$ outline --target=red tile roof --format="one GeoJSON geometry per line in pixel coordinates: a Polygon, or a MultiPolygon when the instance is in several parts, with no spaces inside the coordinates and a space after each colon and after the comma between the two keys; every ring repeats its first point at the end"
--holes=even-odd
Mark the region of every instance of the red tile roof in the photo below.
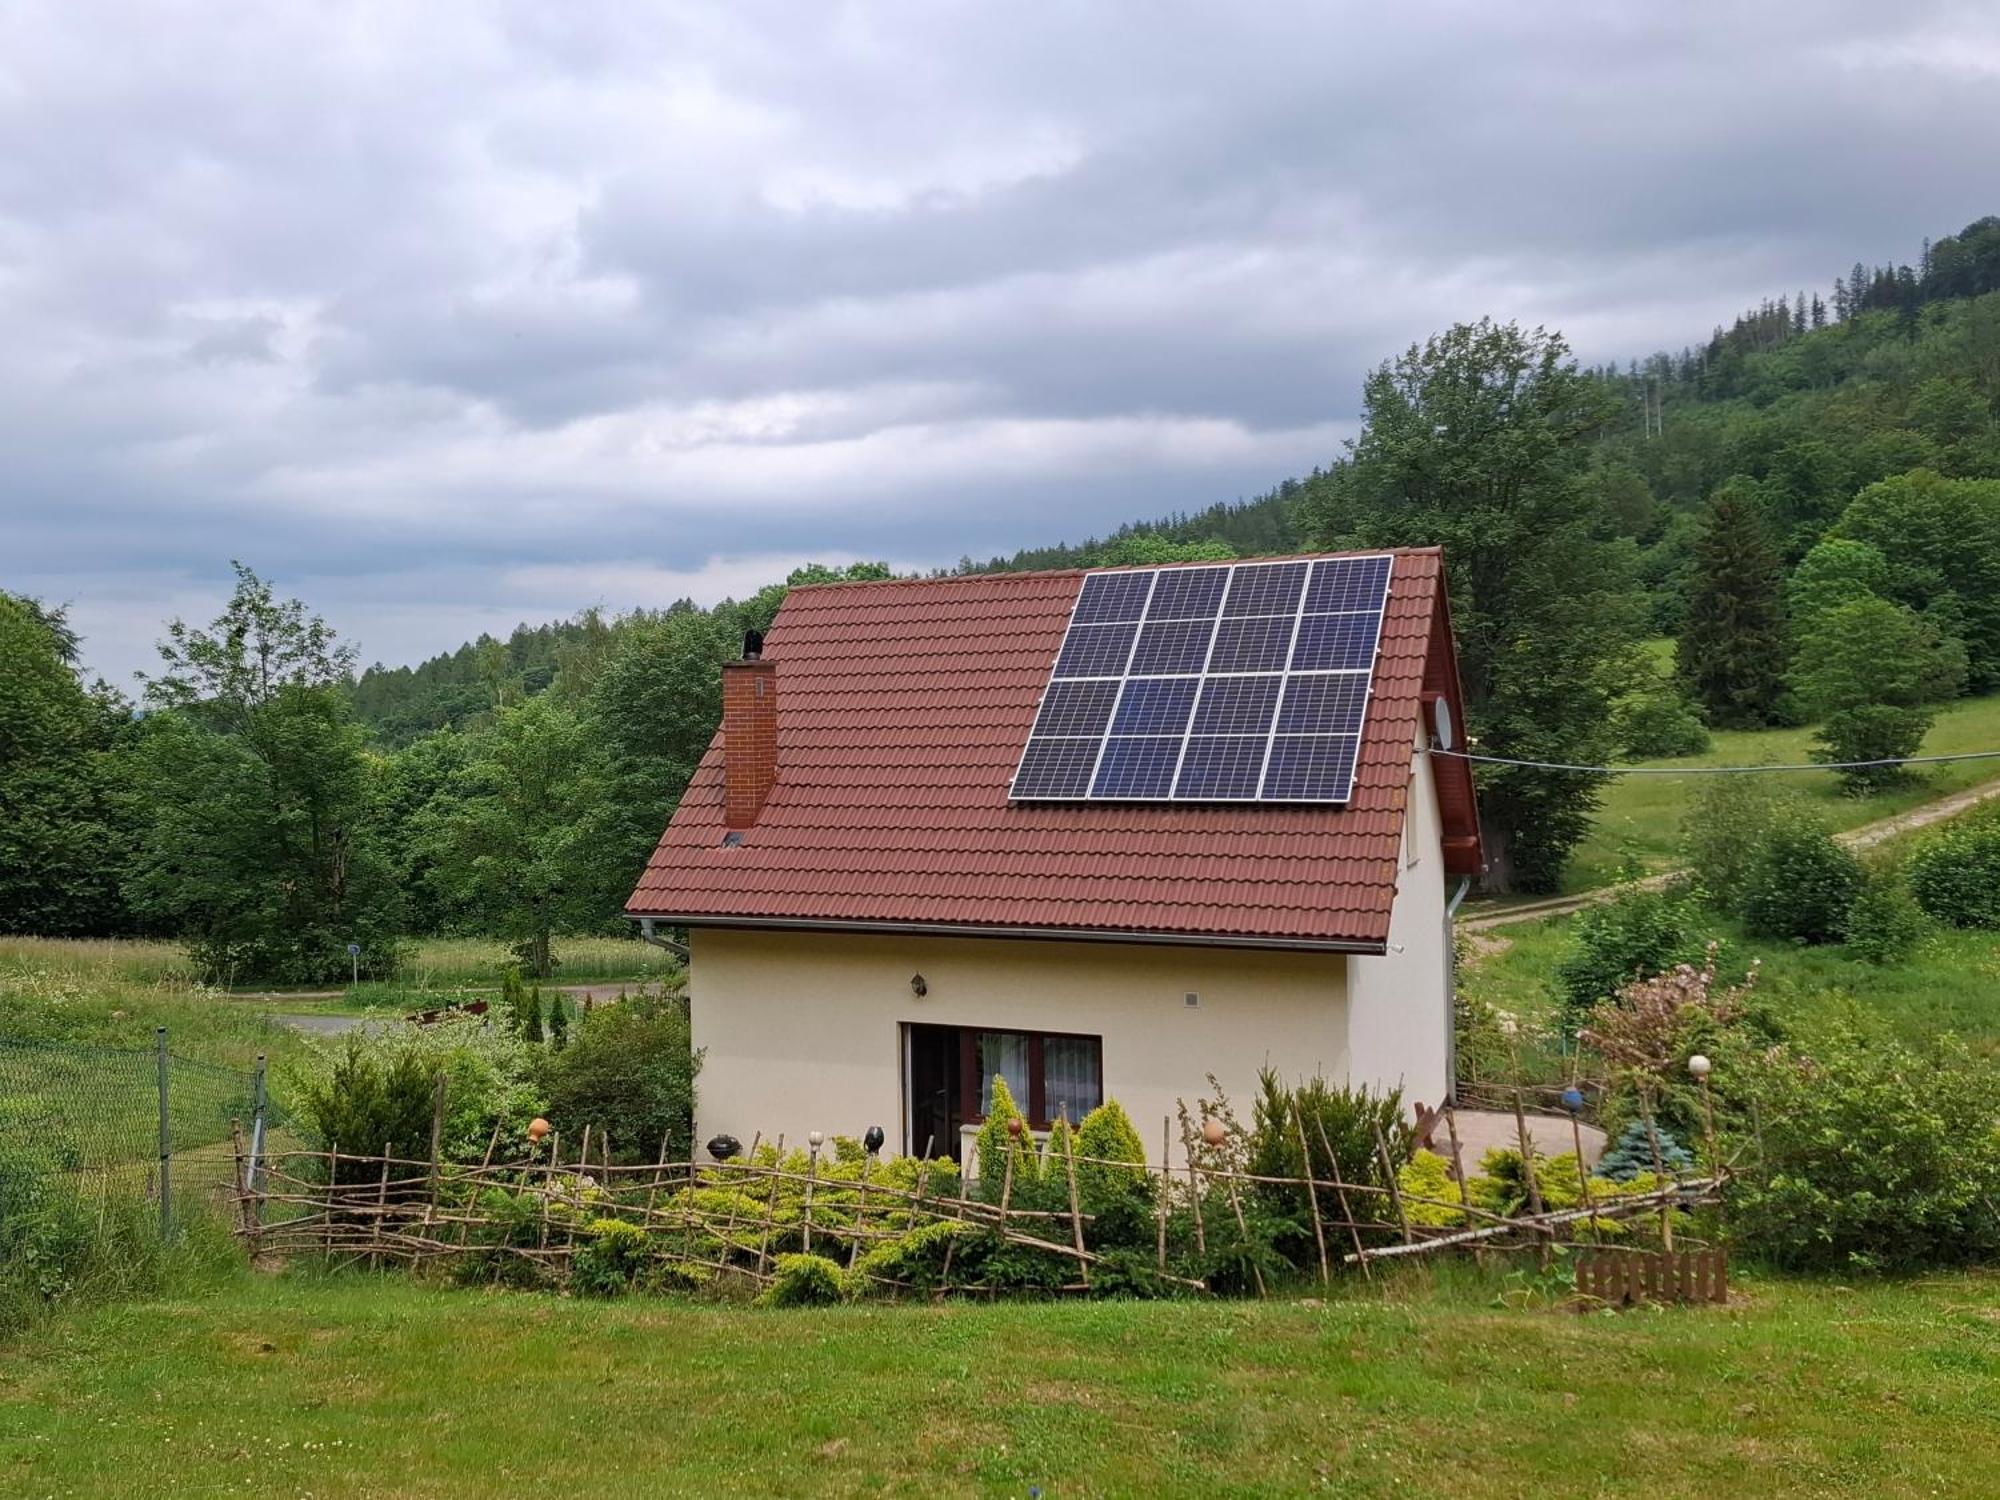
{"type": "MultiPolygon", "coordinates": [[[[1412,758],[1426,692],[1444,691],[1462,725],[1438,551],[1397,552],[1353,796],[1348,805],[1010,804],[1008,789],[1085,572],[1078,570],[798,587],[789,594],[768,635],[764,656],[777,664],[778,774],[767,804],[739,844],[726,846],[721,736],[711,745],[636,888],[627,911],[692,925],[721,922],[776,926],[919,927],[1381,949],[1386,942],[1412,758]]],[[[1476,825],[1463,761],[1437,760],[1442,803],[1453,810],[1447,853],[1454,868],[1477,867],[1476,825]]]]}

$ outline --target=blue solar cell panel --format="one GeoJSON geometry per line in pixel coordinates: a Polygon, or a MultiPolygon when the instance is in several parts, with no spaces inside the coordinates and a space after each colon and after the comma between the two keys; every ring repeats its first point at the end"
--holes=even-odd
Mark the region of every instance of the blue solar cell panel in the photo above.
{"type": "Polygon", "coordinates": [[[1093,797],[1113,799],[1163,799],[1171,795],[1182,739],[1175,735],[1107,739],[1091,792],[1093,797]]]}
{"type": "Polygon", "coordinates": [[[1291,563],[1238,566],[1234,571],[1222,611],[1227,616],[1296,614],[1307,577],[1309,563],[1291,563]]]}
{"type": "Polygon", "coordinates": [[[1340,802],[1349,799],[1394,558],[1379,556],[1093,573],[1085,577],[1010,795],[1022,800],[1057,799],[1340,802]]]}
{"type": "Polygon", "coordinates": [[[1277,705],[1282,677],[1274,675],[1210,678],[1205,681],[1191,729],[1195,735],[1223,734],[1268,734],[1274,709],[1277,705]]]}
{"type": "Polygon", "coordinates": [[[1083,738],[1034,738],[1029,740],[1011,791],[1013,797],[1024,799],[1080,798],[1087,796],[1101,741],[1099,737],[1083,738]]]}
{"type": "Polygon", "coordinates": [[[1303,607],[1307,614],[1365,610],[1379,612],[1382,607],[1390,572],[1390,559],[1385,556],[1358,558],[1325,559],[1315,563],[1303,607]]]}
{"type": "Polygon", "coordinates": [[[1380,616],[1373,614],[1334,614],[1330,615],[1306,615],[1301,618],[1290,664],[1292,671],[1365,670],[1372,666],[1380,627],[1380,616]]]}
{"type": "Polygon", "coordinates": [[[1257,798],[1260,774],[1268,741],[1267,736],[1260,734],[1247,736],[1192,736],[1187,740],[1174,793],[1177,798],[1193,800],[1249,800],[1257,798]]]}
{"type": "Polygon", "coordinates": [[[1149,621],[1141,628],[1129,670],[1131,675],[1201,673],[1207,657],[1210,639],[1215,627],[1210,620],[1149,621]]]}
{"type": "Polygon", "coordinates": [[[1113,680],[1053,681],[1045,694],[1033,731],[1036,736],[1101,736],[1109,724],[1119,691],[1119,683],[1113,680]]]}
{"type": "Polygon", "coordinates": [[[1072,616],[1072,624],[1136,621],[1142,618],[1154,575],[1149,572],[1095,573],[1086,577],[1072,616]]]}
{"type": "Polygon", "coordinates": [[[1351,793],[1358,742],[1357,735],[1292,735],[1274,735],[1261,793],[1262,800],[1345,801],[1351,793]]]}
{"type": "Polygon", "coordinates": [[[1229,568],[1187,568],[1162,570],[1154,587],[1146,618],[1153,620],[1189,619],[1211,619],[1216,616],[1230,577],[1229,568]]]}
{"type": "Polygon", "coordinates": [[[1126,682],[1110,732],[1115,735],[1181,735],[1186,732],[1199,681],[1196,677],[1135,679],[1126,682]]]}
{"type": "Polygon", "coordinates": [[[1295,675],[1288,679],[1276,726],[1277,734],[1360,733],[1369,694],[1369,677],[1362,673],[1295,675]]]}
{"type": "Polygon", "coordinates": [[[1057,660],[1053,675],[1057,678],[1088,677],[1118,677],[1123,676],[1139,626],[1135,623],[1094,625],[1071,625],[1057,660]]]}
{"type": "Polygon", "coordinates": [[[1266,618],[1224,619],[1219,623],[1208,666],[1209,673],[1248,672],[1266,672],[1282,670],[1285,665],[1295,621],[1291,616],[1266,618]]]}

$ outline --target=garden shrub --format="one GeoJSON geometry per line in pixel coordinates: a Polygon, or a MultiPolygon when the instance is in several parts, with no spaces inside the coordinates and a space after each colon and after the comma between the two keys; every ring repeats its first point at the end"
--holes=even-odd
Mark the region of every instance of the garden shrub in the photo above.
{"type": "Polygon", "coordinates": [[[422,1156],[427,1152],[437,1073],[445,1073],[446,1089],[441,1153],[446,1160],[478,1160],[485,1152],[496,1124],[500,1129],[503,1156],[524,1146],[528,1124],[543,1111],[544,1101],[536,1076],[541,1054],[503,1026],[487,1026],[480,1017],[453,1013],[428,1026],[398,1023],[315,1045],[293,1074],[302,1119],[314,1144],[323,1148],[337,1140],[344,1153],[378,1154],[386,1144],[396,1144],[401,1155],[422,1156]]]}
{"type": "Polygon", "coordinates": [[[970,1226],[958,1239],[952,1267],[952,1283],[985,1291],[1030,1295],[1050,1295],[1077,1279],[1076,1262],[1070,1257],[1005,1240],[997,1230],[970,1226]]]}
{"type": "Polygon", "coordinates": [[[963,1220],[941,1219],[922,1223],[894,1239],[881,1242],[855,1260],[850,1280],[858,1296],[878,1290],[882,1283],[898,1283],[903,1291],[926,1292],[942,1285],[946,1250],[953,1242],[974,1231],[972,1225],[963,1220]]]}
{"type": "Polygon", "coordinates": [[[1156,1182],[1147,1169],[1143,1143],[1125,1110],[1116,1100],[1109,1100],[1086,1116],[1075,1137],[1080,1195],[1083,1208],[1095,1217],[1085,1232],[1092,1249],[1147,1244],[1155,1237],[1156,1182]]]}
{"type": "Polygon", "coordinates": [[[1398,1172],[1398,1187],[1403,1199],[1405,1213],[1411,1225],[1422,1227],[1462,1227],[1467,1221],[1462,1208],[1454,1206],[1460,1202],[1459,1186],[1451,1174],[1450,1165],[1441,1155],[1420,1148],[1398,1172]]]}
{"type": "MultiPolygon", "coordinates": [[[[1532,1205],[1520,1150],[1494,1147],[1482,1157],[1481,1171],[1466,1184],[1474,1206],[1493,1214],[1516,1216],[1530,1213],[1532,1205]]],[[[1558,1212],[1585,1207],[1584,1173],[1574,1151],[1547,1158],[1537,1151],[1534,1156],[1534,1186],[1545,1212],[1558,1212]]],[[[1592,1205],[1606,1205],[1621,1197],[1645,1195],[1665,1184],[1650,1170],[1622,1180],[1603,1175],[1601,1170],[1590,1173],[1588,1185],[1592,1205]]],[[[1601,1234],[1623,1234],[1629,1222],[1594,1216],[1579,1223],[1601,1234]]]]}
{"type": "MultiPolygon", "coordinates": [[[[321,1070],[308,1075],[299,1090],[297,1115],[316,1145],[326,1149],[337,1145],[342,1155],[423,1157],[429,1147],[437,1074],[417,1048],[401,1036],[392,1042],[355,1033],[346,1036],[341,1051],[321,1070]]],[[[378,1173],[363,1162],[340,1162],[335,1181],[345,1183],[372,1180],[378,1173]]]]}
{"type": "Polygon", "coordinates": [[[576,1249],[572,1265],[571,1288],[580,1295],[606,1297],[624,1295],[647,1276],[653,1260],[651,1238],[639,1225],[617,1218],[600,1218],[589,1223],[586,1241],[576,1249]]]}
{"type": "MultiPolygon", "coordinates": [[[[1247,1171],[1256,1176],[1301,1179],[1309,1174],[1318,1181],[1370,1186],[1387,1192],[1389,1177],[1414,1151],[1414,1134],[1404,1117],[1400,1088],[1377,1094],[1364,1087],[1332,1086],[1319,1077],[1288,1088],[1272,1069],[1260,1073],[1259,1094],[1253,1108],[1253,1130],[1247,1171]],[[1385,1171],[1379,1144],[1388,1146],[1389,1165],[1385,1171]],[[1307,1148],[1300,1151],[1300,1122],[1307,1148]]],[[[1304,1184],[1258,1183],[1252,1193],[1273,1220],[1273,1246],[1292,1262],[1317,1253],[1311,1222],[1311,1201],[1304,1184]]],[[[1380,1202],[1386,1219],[1386,1198],[1366,1193],[1365,1199],[1380,1202]]]]}
{"type": "Polygon", "coordinates": [[[614,1154],[628,1161],[655,1161],[664,1141],[670,1155],[692,1154],[695,1081],[701,1059],[692,1046],[685,1001],[664,994],[641,992],[614,1004],[595,1007],[575,1030],[567,1047],[548,1053],[543,1070],[549,1120],[566,1134],[579,1133],[587,1125],[610,1139],[614,1154]]]}
{"type": "Polygon", "coordinates": [[[842,1268],[835,1262],[821,1255],[799,1253],[778,1256],[774,1263],[772,1280],[756,1300],[761,1305],[775,1307],[830,1305],[845,1300],[845,1280],[842,1268]]]}
{"type": "Polygon", "coordinates": [[[1588,906],[1577,914],[1571,925],[1571,945],[1557,967],[1556,988],[1567,1025],[1572,1031],[1593,1007],[1614,997],[1624,985],[1700,958],[1704,947],[1694,928],[1698,919],[1693,896],[1678,885],[1655,889],[1632,884],[1624,887],[1610,899],[1588,906]]]}
{"type": "Polygon", "coordinates": [[[1755,935],[1812,944],[1832,943],[1844,937],[1849,912],[1862,882],[1862,870],[1853,854],[1829,835],[1815,819],[1797,813],[1780,819],[1767,831],[1752,866],[1742,900],[1742,915],[1748,929],[1755,935]]]}
{"type": "Polygon", "coordinates": [[[1764,1169],[1740,1178],[1730,1200],[1730,1224],[1744,1246],[1782,1268],[1909,1270],[1989,1261],[2000,1254],[2000,1132],[1993,1116],[2000,1071],[1951,1037],[1920,1053],[1878,1027],[1841,1022],[1806,1047],[1784,1046],[1767,1055],[1755,1081],[1764,1169]]]}
{"type": "Polygon", "coordinates": [[[1928,920],[1899,870],[1883,869],[1867,873],[1849,910],[1846,927],[1846,945],[1857,957],[1878,965],[1892,964],[1906,957],[1920,945],[1928,929],[1928,920]]]}
{"type": "Polygon", "coordinates": [[[1986,814],[1958,821],[1922,842],[1909,861],[1908,874],[1913,897],[1925,913],[1940,923],[1959,928],[1980,929],[2000,928],[2000,816],[1986,814]]]}
{"type": "Polygon", "coordinates": [[[1003,1076],[996,1074],[992,1082],[992,1096],[987,1118],[974,1139],[980,1192],[986,1202],[997,1203],[1007,1182],[1007,1163],[1012,1157],[1012,1190],[1016,1195],[1032,1189],[1040,1181],[1040,1161],[1031,1131],[1014,1101],[1003,1076]],[[1022,1127],[1018,1136],[1010,1134],[1008,1126],[1010,1120],[1020,1120],[1022,1127]]]}

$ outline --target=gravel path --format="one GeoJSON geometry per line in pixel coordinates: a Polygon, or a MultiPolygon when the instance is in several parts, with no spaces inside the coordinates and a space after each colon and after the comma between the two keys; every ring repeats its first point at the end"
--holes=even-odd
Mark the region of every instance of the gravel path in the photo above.
{"type": "MultiPolygon", "coordinates": [[[[1962,791],[1901,813],[1836,834],[1839,841],[1854,849],[1868,849],[1902,834],[1942,821],[2000,796],[2000,781],[1994,781],[1962,791]]],[[[1477,932],[1569,914],[1610,898],[1619,887],[1607,887],[1593,891],[1514,906],[1500,911],[1460,918],[1456,924],[1461,932],[1477,932]]],[[[1640,879],[1635,885],[1643,889],[1659,889],[1689,871],[1671,870],[1640,879]]]]}
{"type": "MultiPolygon", "coordinates": [[[[338,1036],[363,1028],[382,1028],[396,1018],[359,1016],[352,1013],[275,1011],[270,1018],[303,1033],[318,1036],[338,1036]]],[[[595,1003],[614,1002],[620,994],[633,988],[639,981],[576,984],[547,987],[576,1001],[588,999],[595,1003]]],[[[306,999],[339,999],[341,991],[309,992],[290,991],[232,996],[234,1000],[290,1002],[306,999]]]]}

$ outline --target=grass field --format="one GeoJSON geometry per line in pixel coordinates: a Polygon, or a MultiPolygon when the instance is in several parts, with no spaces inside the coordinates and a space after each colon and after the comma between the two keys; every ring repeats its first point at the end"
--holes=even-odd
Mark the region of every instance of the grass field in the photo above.
{"type": "MultiPolygon", "coordinates": [[[[1682,824],[1706,777],[1624,776],[1610,783],[1599,818],[1570,865],[1564,883],[1565,891],[1581,891],[1613,883],[1628,857],[1653,870],[1676,865],[1682,824]]],[[[1865,799],[1843,795],[1832,772],[1798,772],[1783,779],[1812,799],[1834,829],[1853,828],[2000,776],[2000,760],[1922,767],[1909,784],[1865,799]]],[[[1716,732],[1709,753],[1684,760],[1645,762],[1652,766],[1804,763],[1810,761],[1814,729],[1716,732]]],[[[1923,754],[1949,754],[2000,749],[2000,695],[1954,702],[1941,711],[1922,748],[1923,754]]]]}
{"type": "Polygon", "coordinates": [[[1489,1291],[1409,1289],[1312,1304],[1118,1303],[771,1310],[666,1302],[587,1304],[531,1295],[439,1290],[359,1277],[240,1279],[208,1296],[104,1309],[48,1325],[0,1357],[0,1490],[26,1496],[294,1495],[311,1497],[1025,1495],[1451,1495],[1459,1500],[1557,1496],[1989,1495],[2000,1468],[2000,1277],[1955,1276],[1853,1289],[1822,1283],[1752,1281],[1733,1308],[1599,1316],[1493,1307],[1489,1291]]]}

